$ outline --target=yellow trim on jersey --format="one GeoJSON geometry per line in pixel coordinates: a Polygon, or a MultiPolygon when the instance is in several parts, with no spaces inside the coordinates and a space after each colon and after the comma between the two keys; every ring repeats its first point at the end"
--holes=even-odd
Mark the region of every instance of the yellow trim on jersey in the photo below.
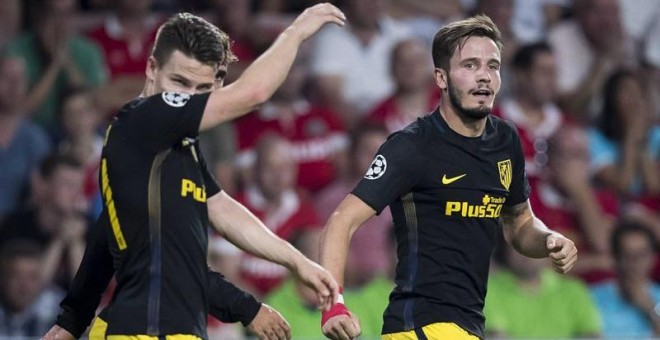
{"type": "MultiPolygon", "coordinates": [[[[443,322],[444,323],[434,323],[423,327],[422,330],[424,334],[429,340],[440,339],[465,340],[477,340],[479,338],[469,333],[456,324],[443,322]]],[[[414,330],[412,331],[394,333],[382,335],[382,340],[419,340],[414,330]]]]}
{"type": "Polygon", "coordinates": [[[91,340],[105,340],[105,336],[107,329],[108,325],[105,321],[98,317],[96,317],[93,322],[89,332],[89,336],[88,339],[91,340]]]}
{"type": "Polygon", "coordinates": [[[107,209],[113,233],[117,242],[119,249],[123,250],[127,248],[127,245],[121,229],[112,195],[112,191],[110,187],[107,169],[107,161],[103,157],[101,165],[101,177],[103,198],[107,209]]]}
{"type": "MultiPolygon", "coordinates": [[[[159,338],[155,336],[143,335],[112,335],[106,336],[108,325],[104,320],[99,317],[96,317],[91,327],[89,334],[89,340],[158,340],[159,338]]],[[[200,340],[202,339],[194,335],[180,334],[176,334],[172,335],[166,335],[165,340],[200,340]]]]}

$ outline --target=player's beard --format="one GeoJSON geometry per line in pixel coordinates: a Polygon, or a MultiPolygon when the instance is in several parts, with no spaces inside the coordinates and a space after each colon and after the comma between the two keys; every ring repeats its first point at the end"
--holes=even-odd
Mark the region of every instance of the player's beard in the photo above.
{"type": "Polygon", "coordinates": [[[451,78],[448,77],[448,91],[450,102],[454,109],[461,118],[465,120],[475,121],[480,120],[486,117],[491,113],[492,109],[486,106],[485,105],[474,109],[470,109],[463,107],[458,89],[454,87],[452,83],[451,78]]]}

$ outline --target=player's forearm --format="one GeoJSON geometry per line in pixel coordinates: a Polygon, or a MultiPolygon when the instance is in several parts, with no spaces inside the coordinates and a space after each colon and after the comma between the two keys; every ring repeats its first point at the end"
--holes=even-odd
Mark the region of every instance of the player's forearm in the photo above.
{"type": "Polygon", "coordinates": [[[517,251],[526,256],[534,258],[543,258],[548,256],[549,252],[546,245],[546,240],[549,235],[553,233],[542,221],[534,216],[532,216],[519,227],[510,240],[512,245],[517,251]]]}
{"type": "Polygon", "coordinates": [[[330,272],[340,286],[344,285],[344,274],[351,236],[348,224],[335,212],[330,217],[323,231],[321,241],[320,264],[330,272]]]}
{"type": "Polygon", "coordinates": [[[209,214],[209,218],[213,226],[222,236],[242,250],[261,258],[277,263],[291,269],[295,269],[298,264],[303,258],[302,254],[290,244],[283,240],[273,233],[255,216],[250,211],[223,192],[222,192],[208,199],[209,214]]]}

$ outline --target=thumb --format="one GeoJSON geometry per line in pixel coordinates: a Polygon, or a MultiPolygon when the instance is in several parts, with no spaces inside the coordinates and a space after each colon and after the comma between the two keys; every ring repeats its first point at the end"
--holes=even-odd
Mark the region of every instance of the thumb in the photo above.
{"type": "Polygon", "coordinates": [[[559,240],[556,236],[551,234],[546,239],[546,245],[548,250],[552,250],[559,246],[560,245],[560,241],[559,240]]]}

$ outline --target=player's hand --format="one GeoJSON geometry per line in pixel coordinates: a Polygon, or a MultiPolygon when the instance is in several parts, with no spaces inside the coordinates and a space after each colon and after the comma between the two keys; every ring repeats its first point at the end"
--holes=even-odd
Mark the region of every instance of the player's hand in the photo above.
{"type": "Polygon", "coordinates": [[[333,5],[328,3],[322,3],[308,8],[296,18],[294,22],[290,26],[296,33],[300,35],[301,40],[305,40],[318,31],[325,23],[334,23],[343,26],[346,20],[346,18],[343,12],[333,5]]]}
{"type": "Polygon", "coordinates": [[[250,324],[246,327],[261,340],[265,339],[270,340],[291,339],[291,333],[290,326],[287,321],[283,318],[281,314],[266,304],[263,303],[257,314],[250,324]]]}
{"type": "Polygon", "coordinates": [[[70,333],[64,329],[57,325],[55,325],[40,339],[45,340],[75,340],[75,337],[70,333]]]}
{"type": "Polygon", "coordinates": [[[361,328],[359,320],[354,314],[349,311],[350,316],[344,315],[338,315],[333,317],[326,321],[322,328],[323,334],[330,339],[337,340],[349,340],[357,338],[361,333],[361,328]]]}
{"type": "Polygon", "coordinates": [[[299,280],[314,290],[318,298],[318,304],[320,309],[325,310],[329,310],[336,300],[339,295],[339,287],[338,285],[330,273],[319,265],[303,256],[293,269],[293,272],[299,280]]]}
{"type": "Polygon", "coordinates": [[[578,251],[574,244],[574,242],[560,234],[556,233],[552,233],[546,239],[546,246],[549,252],[549,256],[552,262],[553,268],[556,272],[563,273],[567,273],[572,268],[576,261],[578,251]]]}

